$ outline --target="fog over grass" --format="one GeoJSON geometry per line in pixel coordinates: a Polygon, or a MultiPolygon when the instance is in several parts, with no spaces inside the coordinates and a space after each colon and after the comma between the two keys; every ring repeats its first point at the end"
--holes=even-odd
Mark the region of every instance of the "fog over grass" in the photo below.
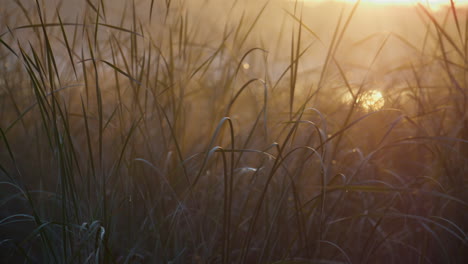
{"type": "Polygon", "coordinates": [[[10,263],[466,263],[468,259],[468,109],[468,32],[467,8],[455,1],[438,8],[337,1],[153,0],[115,1],[105,0],[3,0],[0,11],[0,259],[10,263]]]}

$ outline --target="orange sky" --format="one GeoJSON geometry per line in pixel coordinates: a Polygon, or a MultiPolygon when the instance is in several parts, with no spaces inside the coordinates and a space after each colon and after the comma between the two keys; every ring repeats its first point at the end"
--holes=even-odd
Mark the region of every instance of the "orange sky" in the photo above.
{"type": "MultiPolygon", "coordinates": [[[[430,5],[433,8],[438,8],[444,5],[450,5],[450,0],[361,0],[362,5],[363,4],[372,4],[395,5],[414,5],[418,3],[430,5]]],[[[358,1],[356,0],[304,0],[302,1],[311,3],[316,2],[323,2],[330,1],[347,2],[354,3],[358,1]]],[[[454,0],[455,5],[468,5],[468,0],[454,0]]]]}

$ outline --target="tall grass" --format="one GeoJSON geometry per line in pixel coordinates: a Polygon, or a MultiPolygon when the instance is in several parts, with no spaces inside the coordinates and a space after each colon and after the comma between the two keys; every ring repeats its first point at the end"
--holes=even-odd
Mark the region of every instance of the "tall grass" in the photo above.
{"type": "Polygon", "coordinates": [[[2,4],[0,30],[0,249],[2,261],[9,263],[465,263],[468,259],[468,123],[467,106],[468,20],[466,11],[452,5],[436,13],[422,5],[414,9],[425,29],[418,44],[396,32],[372,34],[352,43],[352,27],[361,7],[360,3],[343,8],[338,17],[329,17],[332,31],[324,35],[307,21],[308,9],[300,2],[266,1],[251,3],[244,1],[160,1],[156,0],[109,1],[104,0],[70,1],[15,0],[2,4]],[[411,60],[399,60],[390,67],[381,67],[381,59],[396,43],[412,54],[411,60]],[[361,104],[366,93],[378,86],[386,101],[383,109],[367,109],[361,104]],[[366,53],[362,60],[349,56],[363,46],[366,53]]]}

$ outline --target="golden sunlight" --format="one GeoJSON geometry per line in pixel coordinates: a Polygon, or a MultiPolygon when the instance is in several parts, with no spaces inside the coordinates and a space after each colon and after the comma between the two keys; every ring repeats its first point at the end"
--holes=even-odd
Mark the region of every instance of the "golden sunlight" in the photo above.
{"type": "MultiPolygon", "coordinates": [[[[356,101],[357,105],[367,111],[376,111],[381,109],[384,105],[385,101],[383,96],[381,92],[377,90],[370,90],[365,92],[364,92],[360,95],[356,101]]],[[[343,97],[343,101],[350,104],[354,102],[354,100],[351,94],[348,93],[343,97]]]]}
{"type": "MultiPolygon", "coordinates": [[[[437,9],[444,6],[450,6],[450,0],[360,0],[361,4],[385,5],[409,6],[413,6],[419,3],[429,7],[437,9]]],[[[331,2],[333,1],[338,2],[342,2],[355,3],[359,0],[302,0],[307,3],[320,2],[331,2]]],[[[455,5],[468,5],[468,0],[453,0],[455,5]]]]}

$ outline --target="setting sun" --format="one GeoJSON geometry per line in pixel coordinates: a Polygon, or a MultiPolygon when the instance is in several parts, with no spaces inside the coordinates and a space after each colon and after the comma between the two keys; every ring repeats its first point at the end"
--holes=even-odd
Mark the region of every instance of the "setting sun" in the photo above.
{"type": "MultiPolygon", "coordinates": [[[[377,90],[370,90],[364,92],[360,95],[358,97],[356,101],[356,104],[361,108],[367,111],[375,111],[379,110],[384,106],[385,100],[381,92],[377,90]]],[[[348,104],[352,104],[354,101],[354,97],[350,94],[348,93],[343,96],[343,102],[348,104]]]]}
{"type": "Polygon", "coordinates": [[[384,99],[382,93],[376,90],[370,90],[361,95],[360,100],[358,100],[358,103],[363,107],[368,110],[378,110],[382,108],[384,104],[384,99]]]}

